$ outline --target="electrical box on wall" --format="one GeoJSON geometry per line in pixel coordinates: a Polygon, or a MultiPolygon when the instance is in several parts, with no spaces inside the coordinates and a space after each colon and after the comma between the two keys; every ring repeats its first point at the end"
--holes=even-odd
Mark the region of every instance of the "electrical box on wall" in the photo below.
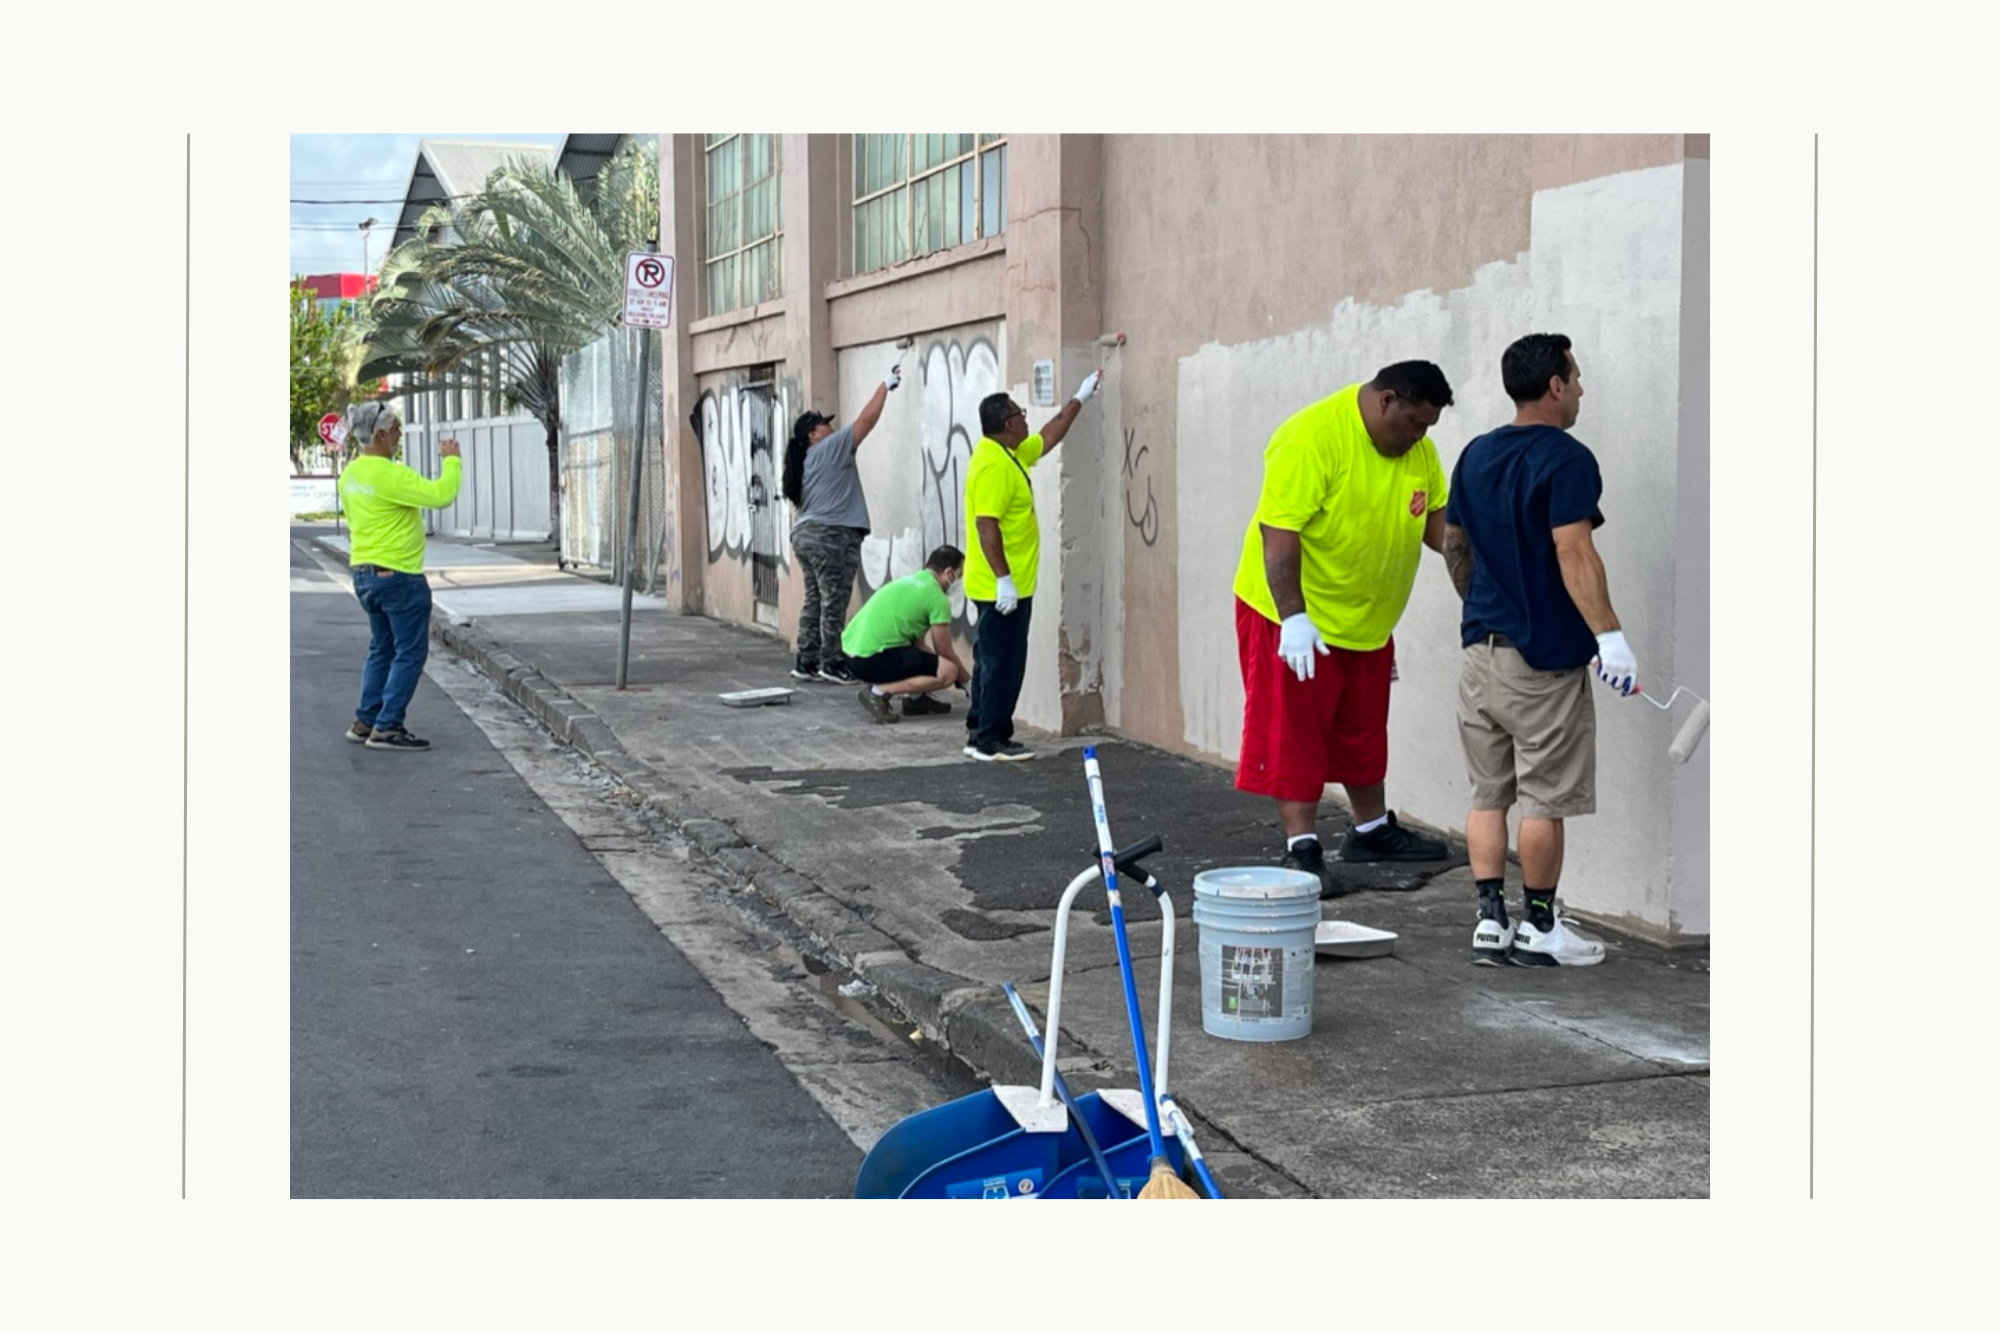
{"type": "Polygon", "coordinates": [[[1032,363],[1032,401],[1039,406],[1053,406],[1055,399],[1055,368],[1053,360],[1038,360],[1032,363]]]}

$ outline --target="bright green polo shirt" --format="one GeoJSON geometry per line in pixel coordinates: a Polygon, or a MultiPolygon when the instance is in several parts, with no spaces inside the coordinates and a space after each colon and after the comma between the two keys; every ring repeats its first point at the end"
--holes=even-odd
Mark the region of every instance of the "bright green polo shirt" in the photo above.
{"type": "Polygon", "coordinates": [[[1280,620],[1265,572],[1260,524],[1301,534],[1301,587],[1311,621],[1329,645],[1368,652],[1385,645],[1405,608],[1421,556],[1427,514],[1447,504],[1447,481],[1428,435],[1399,460],[1382,457],[1368,438],[1358,406],[1359,385],[1352,385],[1294,414],[1277,429],[1265,451],[1263,481],[1258,506],[1246,532],[1234,582],[1235,595],[1273,621],[1280,620]]]}
{"type": "Polygon", "coordinates": [[[1027,474],[1044,453],[1041,434],[1028,436],[1012,453],[991,438],[982,437],[974,448],[968,466],[966,486],[965,554],[964,587],[968,598],[989,602],[997,597],[997,577],[979,540],[978,517],[998,518],[1003,550],[1019,597],[1028,598],[1035,592],[1038,568],[1039,534],[1032,490],[1027,474]]]}
{"type": "Polygon", "coordinates": [[[891,647],[909,646],[932,626],[949,624],[951,617],[950,601],[929,569],[924,569],[886,584],[870,597],[845,628],[842,635],[842,650],[849,659],[867,657],[891,647]]]}
{"type": "Polygon", "coordinates": [[[424,545],[421,509],[446,507],[455,499],[461,484],[461,460],[454,455],[443,458],[439,478],[428,480],[406,465],[378,455],[364,454],[346,467],[340,480],[343,508],[351,528],[350,564],[374,564],[407,573],[422,573],[424,545]]]}

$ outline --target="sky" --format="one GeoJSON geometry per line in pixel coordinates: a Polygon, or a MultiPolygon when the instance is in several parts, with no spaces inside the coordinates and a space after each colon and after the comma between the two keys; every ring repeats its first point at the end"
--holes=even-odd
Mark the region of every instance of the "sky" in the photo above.
{"type": "Polygon", "coordinates": [[[290,136],[289,277],[364,270],[364,244],[369,268],[380,266],[414,165],[419,143],[426,138],[458,138],[559,146],[564,134],[294,134],[290,136]],[[379,223],[364,236],[359,224],[372,217],[379,223]],[[332,205],[302,204],[301,200],[357,201],[332,205]]]}

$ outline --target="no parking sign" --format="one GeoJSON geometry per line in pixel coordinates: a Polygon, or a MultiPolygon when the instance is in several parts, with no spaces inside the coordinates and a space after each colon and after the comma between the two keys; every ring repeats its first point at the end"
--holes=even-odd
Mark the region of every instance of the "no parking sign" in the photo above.
{"type": "Polygon", "coordinates": [[[666,329],[671,325],[672,284],[674,261],[671,256],[642,252],[628,254],[624,315],[624,323],[627,327],[666,329]]]}

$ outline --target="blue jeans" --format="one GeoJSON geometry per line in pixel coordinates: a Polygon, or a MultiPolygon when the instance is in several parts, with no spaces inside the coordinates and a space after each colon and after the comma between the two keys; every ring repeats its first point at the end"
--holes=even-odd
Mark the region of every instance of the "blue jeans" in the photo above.
{"type": "Polygon", "coordinates": [[[400,727],[427,659],[432,598],[425,575],[396,572],[375,566],[356,567],[352,573],[354,592],[370,620],[371,639],[362,674],[360,701],[355,715],[359,723],[385,730],[400,727]]]}

